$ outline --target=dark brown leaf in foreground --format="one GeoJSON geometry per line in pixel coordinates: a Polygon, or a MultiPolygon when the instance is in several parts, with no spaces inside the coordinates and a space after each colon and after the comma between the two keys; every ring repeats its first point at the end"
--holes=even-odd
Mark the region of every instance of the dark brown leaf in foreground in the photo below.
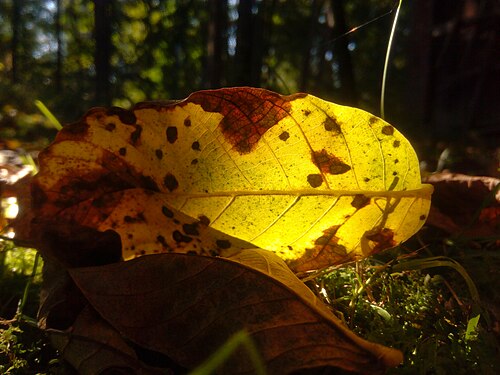
{"type": "Polygon", "coordinates": [[[107,322],[90,306],[69,276],[67,271],[60,262],[51,257],[45,256],[44,261],[44,282],[42,288],[40,306],[38,317],[40,327],[44,329],[52,344],[58,351],[63,359],[82,375],[105,374],[117,374],[162,375],[166,374],[165,369],[178,368],[175,363],[160,357],[161,363],[157,360],[151,364],[144,352],[132,346],[107,322]]]}
{"type": "Polygon", "coordinates": [[[79,374],[86,375],[100,374],[106,371],[113,371],[118,374],[142,374],[147,375],[160,374],[160,371],[147,370],[139,361],[133,349],[127,345],[119,333],[111,327],[98,315],[94,312],[91,308],[87,307],[80,313],[71,329],[64,331],[50,329],[46,331],[49,336],[53,345],[70,364],[77,370],[79,374]]]}
{"type": "MultiPolygon", "coordinates": [[[[223,259],[172,253],[148,256],[127,262],[98,267],[72,269],[70,274],[89,302],[105,320],[127,339],[148,350],[163,353],[184,368],[194,368],[220,347],[231,335],[244,328],[250,333],[261,353],[270,374],[286,374],[303,369],[327,366],[365,374],[383,373],[387,367],[399,364],[402,359],[401,354],[397,351],[364,341],[342,326],[336,318],[322,307],[315,306],[313,301],[298,295],[293,286],[287,286],[280,281],[294,276],[283,275],[271,277],[239,263],[223,259]]],[[[240,348],[220,372],[230,374],[252,373],[253,369],[248,357],[240,348]]],[[[271,274],[274,266],[269,267],[271,274]]]]}

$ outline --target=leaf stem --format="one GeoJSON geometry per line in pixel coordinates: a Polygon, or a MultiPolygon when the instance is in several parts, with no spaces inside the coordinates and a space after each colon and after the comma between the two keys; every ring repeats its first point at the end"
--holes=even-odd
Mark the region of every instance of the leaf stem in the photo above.
{"type": "Polygon", "coordinates": [[[385,89],[387,77],[387,73],[392,43],[394,36],[395,30],[397,23],[400,9],[402,4],[402,0],[399,0],[399,2],[395,15],[390,34],[388,43],[383,71],[382,84],[381,91],[380,110],[381,118],[385,120],[385,89]]]}
{"type": "Polygon", "coordinates": [[[232,335],[220,348],[203,363],[190,373],[189,375],[206,375],[214,373],[216,369],[220,367],[234,352],[241,344],[248,353],[256,374],[261,375],[265,375],[266,371],[263,362],[257,349],[254,343],[251,339],[249,335],[245,330],[241,330],[232,335]]]}
{"type": "Polygon", "coordinates": [[[36,274],[38,266],[39,258],[40,257],[39,252],[36,252],[33,266],[31,274],[28,280],[24,289],[23,296],[19,303],[16,314],[17,317],[22,317],[24,307],[27,301],[30,288],[36,274]]]}
{"type": "Polygon", "coordinates": [[[35,102],[34,102],[37,107],[42,113],[58,131],[62,129],[62,125],[46,106],[39,100],[35,100],[35,102]]]}

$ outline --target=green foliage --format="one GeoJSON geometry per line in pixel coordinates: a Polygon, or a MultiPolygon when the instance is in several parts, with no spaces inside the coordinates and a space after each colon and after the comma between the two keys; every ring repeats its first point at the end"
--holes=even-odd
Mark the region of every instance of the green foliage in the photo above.
{"type": "Polygon", "coordinates": [[[51,370],[55,370],[59,365],[56,359],[56,353],[47,340],[44,334],[35,326],[25,323],[14,322],[6,324],[2,323],[0,330],[0,373],[12,375],[17,374],[35,374],[52,373],[51,370]]]}
{"type": "Polygon", "coordinates": [[[12,374],[14,370],[19,370],[27,367],[27,361],[22,357],[28,350],[24,348],[23,344],[18,342],[18,334],[23,333],[20,328],[10,324],[6,330],[0,330],[0,372],[7,374],[12,374]]]}
{"type": "MultiPolygon", "coordinates": [[[[500,368],[500,347],[490,327],[486,311],[480,316],[474,312],[476,301],[466,284],[476,280],[473,290],[477,287],[482,293],[490,289],[493,294],[483,293],[482,308],[498,302],[498,282],[484,276],[485,264],[493,268],[500,266],[498,255],[484,250],[473,256],[459,257],[461,270],[468,269],[472,277],[465,281],[463,275],[448,267],[422,269],[417,263],[433,262],[431,258],[408,260],[402,256],[397,263],[371,260],[352,266],[336,270],[319,279],[318,289],[324,288],[322,294],[353,330],[369,340],[402,350],[405,356],[405,363],[397,369],[389,370],[390,374],[468,374],[472,373],[496,374],[500,368]],[[482,258],[481,263],[475,258],[482,258]]],[[[403,253],[402,249],[392,251],[394,256],[403,253]]],[[[469,254],[474,250],[469,248],[469,254]]]]}
{"type": "Polygon", "coordinates": [[[255,370],[255,374],[260,375],[264,375],[267,373],[261,357],[255,345],[246,331],[239,331],[232,336],[212,355],[203,363],[191,372],[190,375],[208,375],[213,373],[237,350],[240,346],[244,348],[245,352],[250,358],[255,370]]]}
{"type": "Polygon", "coordinates": [[[8,374],[44,373],[50,368],[55,366],[57,355],[43,332],[39,330],[33,318],[38,310],[38,305],[41,274],[37,273],[33,275],[36,253],[33,249],[15,247],[11,241],[0,240],[0,255],[2,263],[0,267],[0,318],[0,358],[0,373],[8,374]],[[5,321],[3,317],[15,317],[5,321]]]}
{"type": "MultiPolygon", "coordinates": [[[[61,0],[59,12],[55,2],[26,0],[22,2],[4,1],[0,9],[0,41],[8,47],[0,52],[0,110],[6,114],[11,106],[20,114],[31,116],[37,112],[33,102],[38,98],[64,123],[74,121],[91,106],[104,104],[97,101],[96,82],[94,16],[93,2],[78,0],[73,1],[61,0]],[[14,39],[14,29],[19,31],[14,39]]],[[[211,17],[205,1],[197,0],[188,2],[120,0],[112,5],[110,24],[111,31],[110,72],[109,81],[112,104],[126,107],[144,99],[178,99],[209,85],[209,77],[206,70],[207,56],[207,30],[211,17]]],[[[261,66],[257,68],[261,86],[278,92],[287,93],[303,90],[330,99],[342,101],[337,68],[337,44],[330,36],[333,25],[328,19],[329,4],[319,2],[312,8],[309,1],[294,0],[285,2],[258,2],[251,21],[265,31],[265,35],[255,35],[254,53],[261,56],[261,66]],[[308,79],[301,88],[305,54],[310,54],[308,79]],[[333,58],[325,60],[325,53],[332,54],[333,58]]],[[[358,84],[364,94],[360,96],[363,108],[375,110],[378,99],[379,77],[382,67],[383,44],[388,31],[382,22],[382,27],[371,26],[369,32],[349,35],[355,47],[352,52],[358,84]],[[380,70],[373,69],[374,55],[376,59],[380,70]]],[[[221,60],[223,73],[220,85],[227,86],[238,84],[234,77],[237,67],[234,52],[238,22],[237,7],[233,2],[228,2],[222,34],[224,40],[221,60]]],[[[386,12],[392,5],[391,1],[373,2],[367,7],[366,2],[352,1],[344,7],[350,26],[359,25],[386,12]]],[[[17,126],[22,120],[20,116],[0,116],[0,125],[11,118],[17,126]]],[[[37,129],[46,128],[49,122],[34,118],[37,129]]],[[[16,139],[24,139],[22,124],[16,134],[16,139]]],[[[404,58],[405,54],[395,49],[395,56],[404,58]]],[[[400,38],[397,43],[406,43],[400,38]]]]}

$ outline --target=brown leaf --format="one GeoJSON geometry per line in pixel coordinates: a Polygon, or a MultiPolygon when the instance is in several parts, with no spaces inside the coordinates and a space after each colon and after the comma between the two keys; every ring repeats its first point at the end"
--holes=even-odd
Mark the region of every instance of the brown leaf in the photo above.
{"type": "Polygon", "coordinates": [[[432,209],[429,214],[427,224],[440,228],[452,234],[460,234],[473,237],[484,236],[495,236],[498,232],[498,216],[500,212],[500,190],[494,191],[500,183],[500,180],[492,177],[480,177],[449,173],[437,173],[427,177],[424,181],[434,185],[434,192],[432,202],[432,209]],[[475,217],[480,209],[479,217],[475,217]]]}
{"type": "Polygon", "coordinates": [[[122,336],[91,307],[69,276],[67,270],[56,260],[49,257],[44,257],[44,275],[38,319],[40,328],[44,329],[53,345],[59,352],[62,358],[74,367],[81,374],[99,374],[113,370],[120,374],[142,374],[146,375],[165,374],[165,370],[176,365],[168,361],[162,370],[146,365],[142,360],[141,352],[136,350],[125,341],[122,336]]]}
{"type": "Polygon", "coordinates": [[[79,374],[88,375],[100,374],[107,370],[114,370],[121,374],[160,374],[160,371],[148,370],[140,363],[133,349],[127,345],[119,333],[115,330],[90,308],[86,307],[79,315],[71,328],[65,331],[50,329],[46,331],[50,338],[53,345],[59,352],[64,359],[68,362],[77,370],[79,374]]]}
{"type": "MultiPolygon", "coordinates": [[[[225,259],[172,253],[147,256],[127,262],[98,267],[70,269],[71,276],[90,303],[109,323],[127,339],[146,349],[163,353],[183,367],[192,369],[209,356],[233,334],[242,329],[247,330],[256,344],[270,373],[286,374],[303,369],[327,366],[365,374],[383,373],[387,367],[399,364],[402,359],[400,352],[366,342],[347,330],[310,292],[306,292],[292,273],[273,256],[253,255],[246,259],[244,255],[234,260],[249,263],[251,267],[225,259]],[[261,268],[265,274],[252,267],[261,268]]],[[[252,373],[252,366],[245,352],[239,349],[225,365],[221,373],[235,374],[252,373]]]]}

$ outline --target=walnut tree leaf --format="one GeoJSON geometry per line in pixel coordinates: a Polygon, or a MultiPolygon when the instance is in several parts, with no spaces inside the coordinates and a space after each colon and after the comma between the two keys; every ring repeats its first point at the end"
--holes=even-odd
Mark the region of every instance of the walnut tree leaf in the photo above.
{"type": "MultiPolygon", "coordinates": [[[[108,219],[110,195],[130,189],[142,189],[160,194],[167,205],[224,233],[276,253],[299,272],[362,258],[398,244],[414,234],[424,223],[429,209],[432,186],[421,184],[417,157],[409,142],[390,124],[362,110],[337,105],[306,94],[283,96],[263,89],[247,88],[228,88],[196,92],[181,102],[144,102],[129,110],[117,108],[94,108],[78,122],[65,127],[58,135],[54,144],[40,155],[41,170],[34,185],[35,202],[40,217],[52,217],[67,208],[92,199],[97,209],[92,218],[84,211],[74,210],[72,219],[85,218],[96,223],[108,219]]],[[[122,249],[125,259],[168,249],[160,246],[130,247],[122,249]]],[[[151,233],[167,239],[170,233],[151,233]]],[[[144,204],[144,213],[155,208],[144,204]]],[[[140,205],[143,194],[138,196],[136,205],[140,205]]]]}

